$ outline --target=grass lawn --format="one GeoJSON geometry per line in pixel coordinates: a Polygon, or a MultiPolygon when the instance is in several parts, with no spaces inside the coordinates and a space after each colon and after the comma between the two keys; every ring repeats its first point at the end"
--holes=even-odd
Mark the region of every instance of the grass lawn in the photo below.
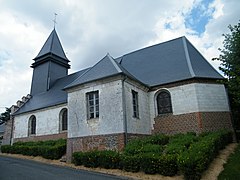
{"type": "Polygon", "coordinates": [[[240,179],[240,144],[238,144],[238,146],[233,154],[231,154],[227,162],[224,166],[224,169],[218,177],[218,180],[233,180],[240,179]]]}

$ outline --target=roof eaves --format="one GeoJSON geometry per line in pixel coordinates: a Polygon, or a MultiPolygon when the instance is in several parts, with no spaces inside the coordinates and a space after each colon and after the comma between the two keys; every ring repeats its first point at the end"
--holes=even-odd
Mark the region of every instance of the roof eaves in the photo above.
{"type": "Polygon", "coordinates": [[[63,90],[67,90],[73,88],[87,83],[91,83],[92,82],[101,80],[107,78],[113,77],[117,75],[124,74],[123,72],[118,72],[118,73],[103,77],[95,79],[94,79],[87,81],[77,84],[72,83],[69,85],[63,88],[63,90]],[[74,85],[71,85],[72,84],[74,85]]]}
{"type": "Polygon", "coordinates": [[[28,111],[19,112],[17,111],[20,111],[21,108],[20,108],[15,112],[12,114],[13,116],[22,114],[30,112],[39,110],[51,107],[56,106],[58,105],[67,103],[67,100],[63,100],[65,101],[60,101],[53,104],[46,105],[46,106],[33,109],[27,110],[28,111]]]}

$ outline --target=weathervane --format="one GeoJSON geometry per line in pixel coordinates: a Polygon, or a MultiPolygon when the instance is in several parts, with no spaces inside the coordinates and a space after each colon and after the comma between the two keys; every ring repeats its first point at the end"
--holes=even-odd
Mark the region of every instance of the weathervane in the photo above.
{"type": "Polygon", "coordinates": [[[57,25],[56,19],[57,13],[54,13],[54,21],[53,19],[54,26],[54,30],[55,28],[56,23],[57,25]]]}

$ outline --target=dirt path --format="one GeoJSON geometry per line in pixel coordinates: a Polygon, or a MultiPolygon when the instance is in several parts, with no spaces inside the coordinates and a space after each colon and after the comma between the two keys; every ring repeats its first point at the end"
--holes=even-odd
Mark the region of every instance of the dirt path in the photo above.
{"type": "Polygon", "coordinates": [[[210,165],[207,171],[204,172],[202,176],[202,180],[217,180],[218,175],[219,175],[224,168],[223,167],[223,166],[226,162],[230,154],[234,151],[237,146],[237,143],[233,143],[229,145],[225,148],[226,149],[221,150],[219,154],[213,161],[210,165]]]}
{"type": "MultiPolygon", "coordinates": [[[[108,170],[100,168],[87,168],[83,166],[75,166],[72,164],[67,164],[58,160],[50,160],[39,157],[26,156],[14,154],[0,154],[0,155],[5,156],[17,157],[18,158],[27,159],[41,162],[49,164],[57,165],[62,166],[66,166],[77,169],[83,169],[89,171],[94,171],[104,173],[111,174],[128,177],[134,179],[158,180],[184,180],[183,175],[180,176],[180,175],[172,177],[168,177],[160,175],[149,175],[145,174],[142,172],[135,173],[127,172],[116,169],[108,169],[108,170]]],[[[229,145],[223,150],[221,151],[217,157],[211,164],[208,170],[203,174],[202,179],[205,180],[216,180],[218,176],[223,169],[223,165],[227,160],[227,159],[237,146],[236,142],[229,145]]]]}

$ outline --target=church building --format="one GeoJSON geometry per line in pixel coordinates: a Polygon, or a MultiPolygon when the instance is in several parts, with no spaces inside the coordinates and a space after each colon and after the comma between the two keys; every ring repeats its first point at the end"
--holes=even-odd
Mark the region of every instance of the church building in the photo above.
{"type": "Polygon", "coordinates": [[[217,130],[223,128],[232,130],[231,120],[227,94],[224,85],[219,82],[223,78],[207,61],[189,41],[186,37],[181,37],[165,42],[134,51],[116,58],[108,54],[91,67],[79,71],[72,74],[68,74],[70,60],[67,58],[55,29],[53,30],[32,64],[33,74],[30,94],[25,96],[12,107],[13,128],[12,133],[12,142],[23,141],[36,141],[63,138],[67,139],[67,159],[71,159],[72,152],[81,151],[111,149],[122,150],[129,139],[157,133],[170,134],[192,132],[198,133],[217,130]]]}

